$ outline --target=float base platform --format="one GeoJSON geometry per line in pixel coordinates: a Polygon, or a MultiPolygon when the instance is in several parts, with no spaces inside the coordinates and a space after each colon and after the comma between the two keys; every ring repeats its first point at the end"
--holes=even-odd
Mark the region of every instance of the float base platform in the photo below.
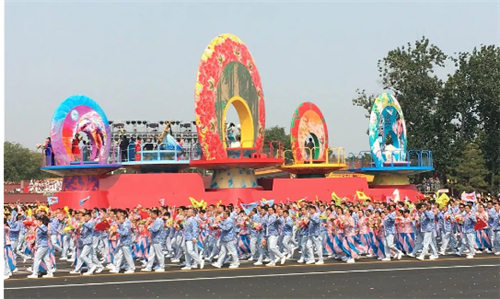
{"type": "Polygon", "coordinates": [[[331,202],[332,191],[339,196],[352,198],[357,191],[362,191],[376,201],[386,201],[387,196],[391,196],[395,187],[399,190],[401,200],[407,196],[413,202],[422,196],[413,185],[376,188],[370,188],[365,178],[302,178],[298,179],[282,178],[273,179],[271,183],[266,184],[266,190],[262,187],[206,190],[203,179],[198,173],[160,173],[158,174],[130,174],[110,175],[99,178],[99,191],[63,191],[55,194],[58,198],[58,202],[50,207],[55,208],[62,208],[66,206],[74,209],[100,207],[127,208],[133,208],[140,204],[144,207],[151,207],[160,206],[163,201],[165,205],[174,206],[187,206],[191,204],[188,197],[193,197],[198,201],[203,200],[209,204],[216,204],[221,200],[223,204],[230,204],[237,205],[238,201],[246,203],[260,201],[264,198],[279,203],[293,202],[303,199],[314,201],[331,202]]]}

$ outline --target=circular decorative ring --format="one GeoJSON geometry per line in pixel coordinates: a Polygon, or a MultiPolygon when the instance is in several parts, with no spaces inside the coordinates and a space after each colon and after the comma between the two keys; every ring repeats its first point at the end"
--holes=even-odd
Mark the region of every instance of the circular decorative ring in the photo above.
{"type": "Polygon", "coordinates": [[[52,120],[51,133],[52,147],[57,165],[69,165],[74,158],[72,151],[72,143],[74,138],[77,134],[84,133],[88,138],[92,149],[90,155],[90,161],[97,161],[101,164],[107,163],[111,142],[111,133],[106,115],[100,106],[89,97],[82,95],[75,95],[68,98],[61,103],[55,112],[52,120]]]}
{"type": "Polygon", "coordinates": [[[304,102],[296,109],[293,115],[290,129],[291,141],[291,145],[294,158],[294,161],[302,161],[309,160],[311,155],[313,160],[320,161],[325,161],[326,150],[328,147],[328,133],[325,120],[319,108],[314,104],[310,102],[304,102]]]}
{"type": "Polygon", "coordinates": [[[402,110],[400,104],[394,96],[388,93],[382,93],[376,98],[372,107],[369,125],[369,138],[371,153],[374,161],[377,167],[381,167],[386,161],[391,162],[406,161],[406,155],[407,140],[406,135],[406,126],[402,110]]]}
{"type": "Polygon", "coordinates": [[[241,123],[241,148],[251,148],[258,152],[262,150],[265,127],[265,106],[260,77],[256,66],[248,49],[239,38],[231,34],[222,34],[212,40],[203,53],[197,75],[195,90],[195,118],[198,136],[204,158],[208,160],[223,159],[227,158],[225,134],[226,130],[225,117],[229,105],[234,105],[241,123]]]}

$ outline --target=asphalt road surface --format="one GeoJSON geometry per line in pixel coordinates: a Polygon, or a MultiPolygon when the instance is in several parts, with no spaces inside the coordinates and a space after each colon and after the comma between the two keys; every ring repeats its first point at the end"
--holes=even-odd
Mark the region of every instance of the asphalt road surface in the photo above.
{"type": "Polygon", "coordinates": [[[58,271],[53,278],[26,279],[27,272],[20,270],[11,278],[4,282],[4,298],[111,298],[115,297],[138,298],[302,298],[336,298],[340,297],[359,298],[426,298],[430,297],[447,298],[500,298],[500,257],[491,255],[479,255],[470,261],[462,257],[445,256],[433,261],[419,261],[405,257],[399,261],[383,262],[367,259],[351,264],[328,260],[322,265],[308,265],[298,264],[294,261],[288,261],[285,265],[276,267],[254,266],[247,262],[242,262],[241,268],[235,269],[216,269],[209,265],[202,270],[181,271],[179,265],[167,264],[167,272],[161,273],[137,272],[133,274],[112,274],[105,271],[91,276],[69,275],[70,267],[62,262],[58,264],[58,271]]]}

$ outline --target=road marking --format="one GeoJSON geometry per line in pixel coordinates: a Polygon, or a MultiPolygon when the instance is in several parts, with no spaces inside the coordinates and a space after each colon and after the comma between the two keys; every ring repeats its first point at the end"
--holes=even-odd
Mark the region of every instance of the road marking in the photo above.
{"type": "Polygon", "coordinates": [[[269,277],[303,276],[317,275],[338,274],[358,273],[379,272],[411,271],[426,270],[451,269],[488,267],[500,267],[500,264],[484,264],[482,265],[465,265],[445,266],[423,267],[397,268],[362,269],[325,271],[307,272],[278,273],[268,274],[245,275],[231,276],[205,277],[180,278],[149,280],[127,281],[106,282],[86,283],[69,284],[49,285],[31,286],[21,287],[3,288],[6,290],[17,290],[43,288],[59,288],[76,287],[93,286],[114,285],[131,284],[154,283],[176,282],[191,281],[210,280],[233,279],[258,278],[269,277]]]}
{"type": "MultiPolygon", "coordinates": [[[[264,269],[279,269],[297,267],[309,267],[313,266],[319,268],[327,266],[349,266],[353,265],[333,260],[332,262],[326,262],[322,265],[296,264],[287,264],[280,266],[269,268],[264,265],[260,266],[253,266],[249,263],[243,265],[250,265],[250,267],[242,267],[234,269],[224,268],[206,268],[193,270],[197,272],[230,271],[264,269]]],[[[121,273],[96,273],[88,277],[107,277],[129,275],[129,276],[136,275],[160,275],[168,273],[188,273],[188,271],[177,269],[166,269],[166,272],[140,272],[140,271],[129,274],[121,273]]],[[[394,264],[401,263],[431,263],[436,262],[436,260],[427,259],[423,261],[412,259],[411,260],[405,259],[400,260],[393,260],[390,262],[394,264]]],[[[382,264],[387,263],[376,260],[363,260],[356,263],[357,264],[382,264]]],[[[44,279],[75,278],[82,278],[82,275],[65,275],[61,276],[56,276],[52,278],[44,278],[44,279]]],[[[437,260],[440,261],[465,261],[465,258],[455,257],[451,257],[449,258],[444,258],[437,260]]],[[[484,256],[480,257],[475,257],[474,260],[486,260],[497,259],[496,256],[484,256]]],[[[24,277],[22,278],[9,278],[6,282],[26,280],[32,280],[24,277]]],[[[56,273],[69,272],[73,268],[63,268],[65,271],[59,271],[56,273]]],[[[179,269],[180,265],[176,264],[167,264],[179,269]]],[[[18,273],[29,273],[26,271],[21,271],[18,273]]]]}

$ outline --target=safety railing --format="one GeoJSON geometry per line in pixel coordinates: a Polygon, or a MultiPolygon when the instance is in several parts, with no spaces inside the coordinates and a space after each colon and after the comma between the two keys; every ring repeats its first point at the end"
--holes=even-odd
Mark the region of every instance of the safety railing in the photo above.
{"type": "Polygon", "coordinates": [[[180,161],[184,162],[192,160],[197,160],[201,159],[201,149],[198,144],[194,144],[187,146],[172,146],[164,144],[148,143],[138,145],[134,144],[130,144],[125,148],[117,146],[113,147],[111,152],[115,153],[118,158],[117,161],[120,163],[127,163],[153,161],[180,161]]]}
{"type": "Polygon", "coordinates": [[[313,148],[305,147],[300,147],[300,151],[305,151],[306,155],[305,159],[295,160],[292,150],[285,150],[284,153],[285,158],[284,165],[311,164],[345,164],[345,158],[344,149],[340,147],[329,147],[324,150],[324,159],[319,159],[319,154],[321,151],[321,147],[311,147],[313,148]]]}
{"type": "Polygon", "coordinates": [[[397,150],[385,154],[386,160],[382,163],[375,162],[370,151],[362,151],[356,155],[350,152],[347,158],[347,162],[349,169],[375,168],[392,167],[433,167],[432,151],[428,150],[415,150],[401,151],[397,150]]]}

